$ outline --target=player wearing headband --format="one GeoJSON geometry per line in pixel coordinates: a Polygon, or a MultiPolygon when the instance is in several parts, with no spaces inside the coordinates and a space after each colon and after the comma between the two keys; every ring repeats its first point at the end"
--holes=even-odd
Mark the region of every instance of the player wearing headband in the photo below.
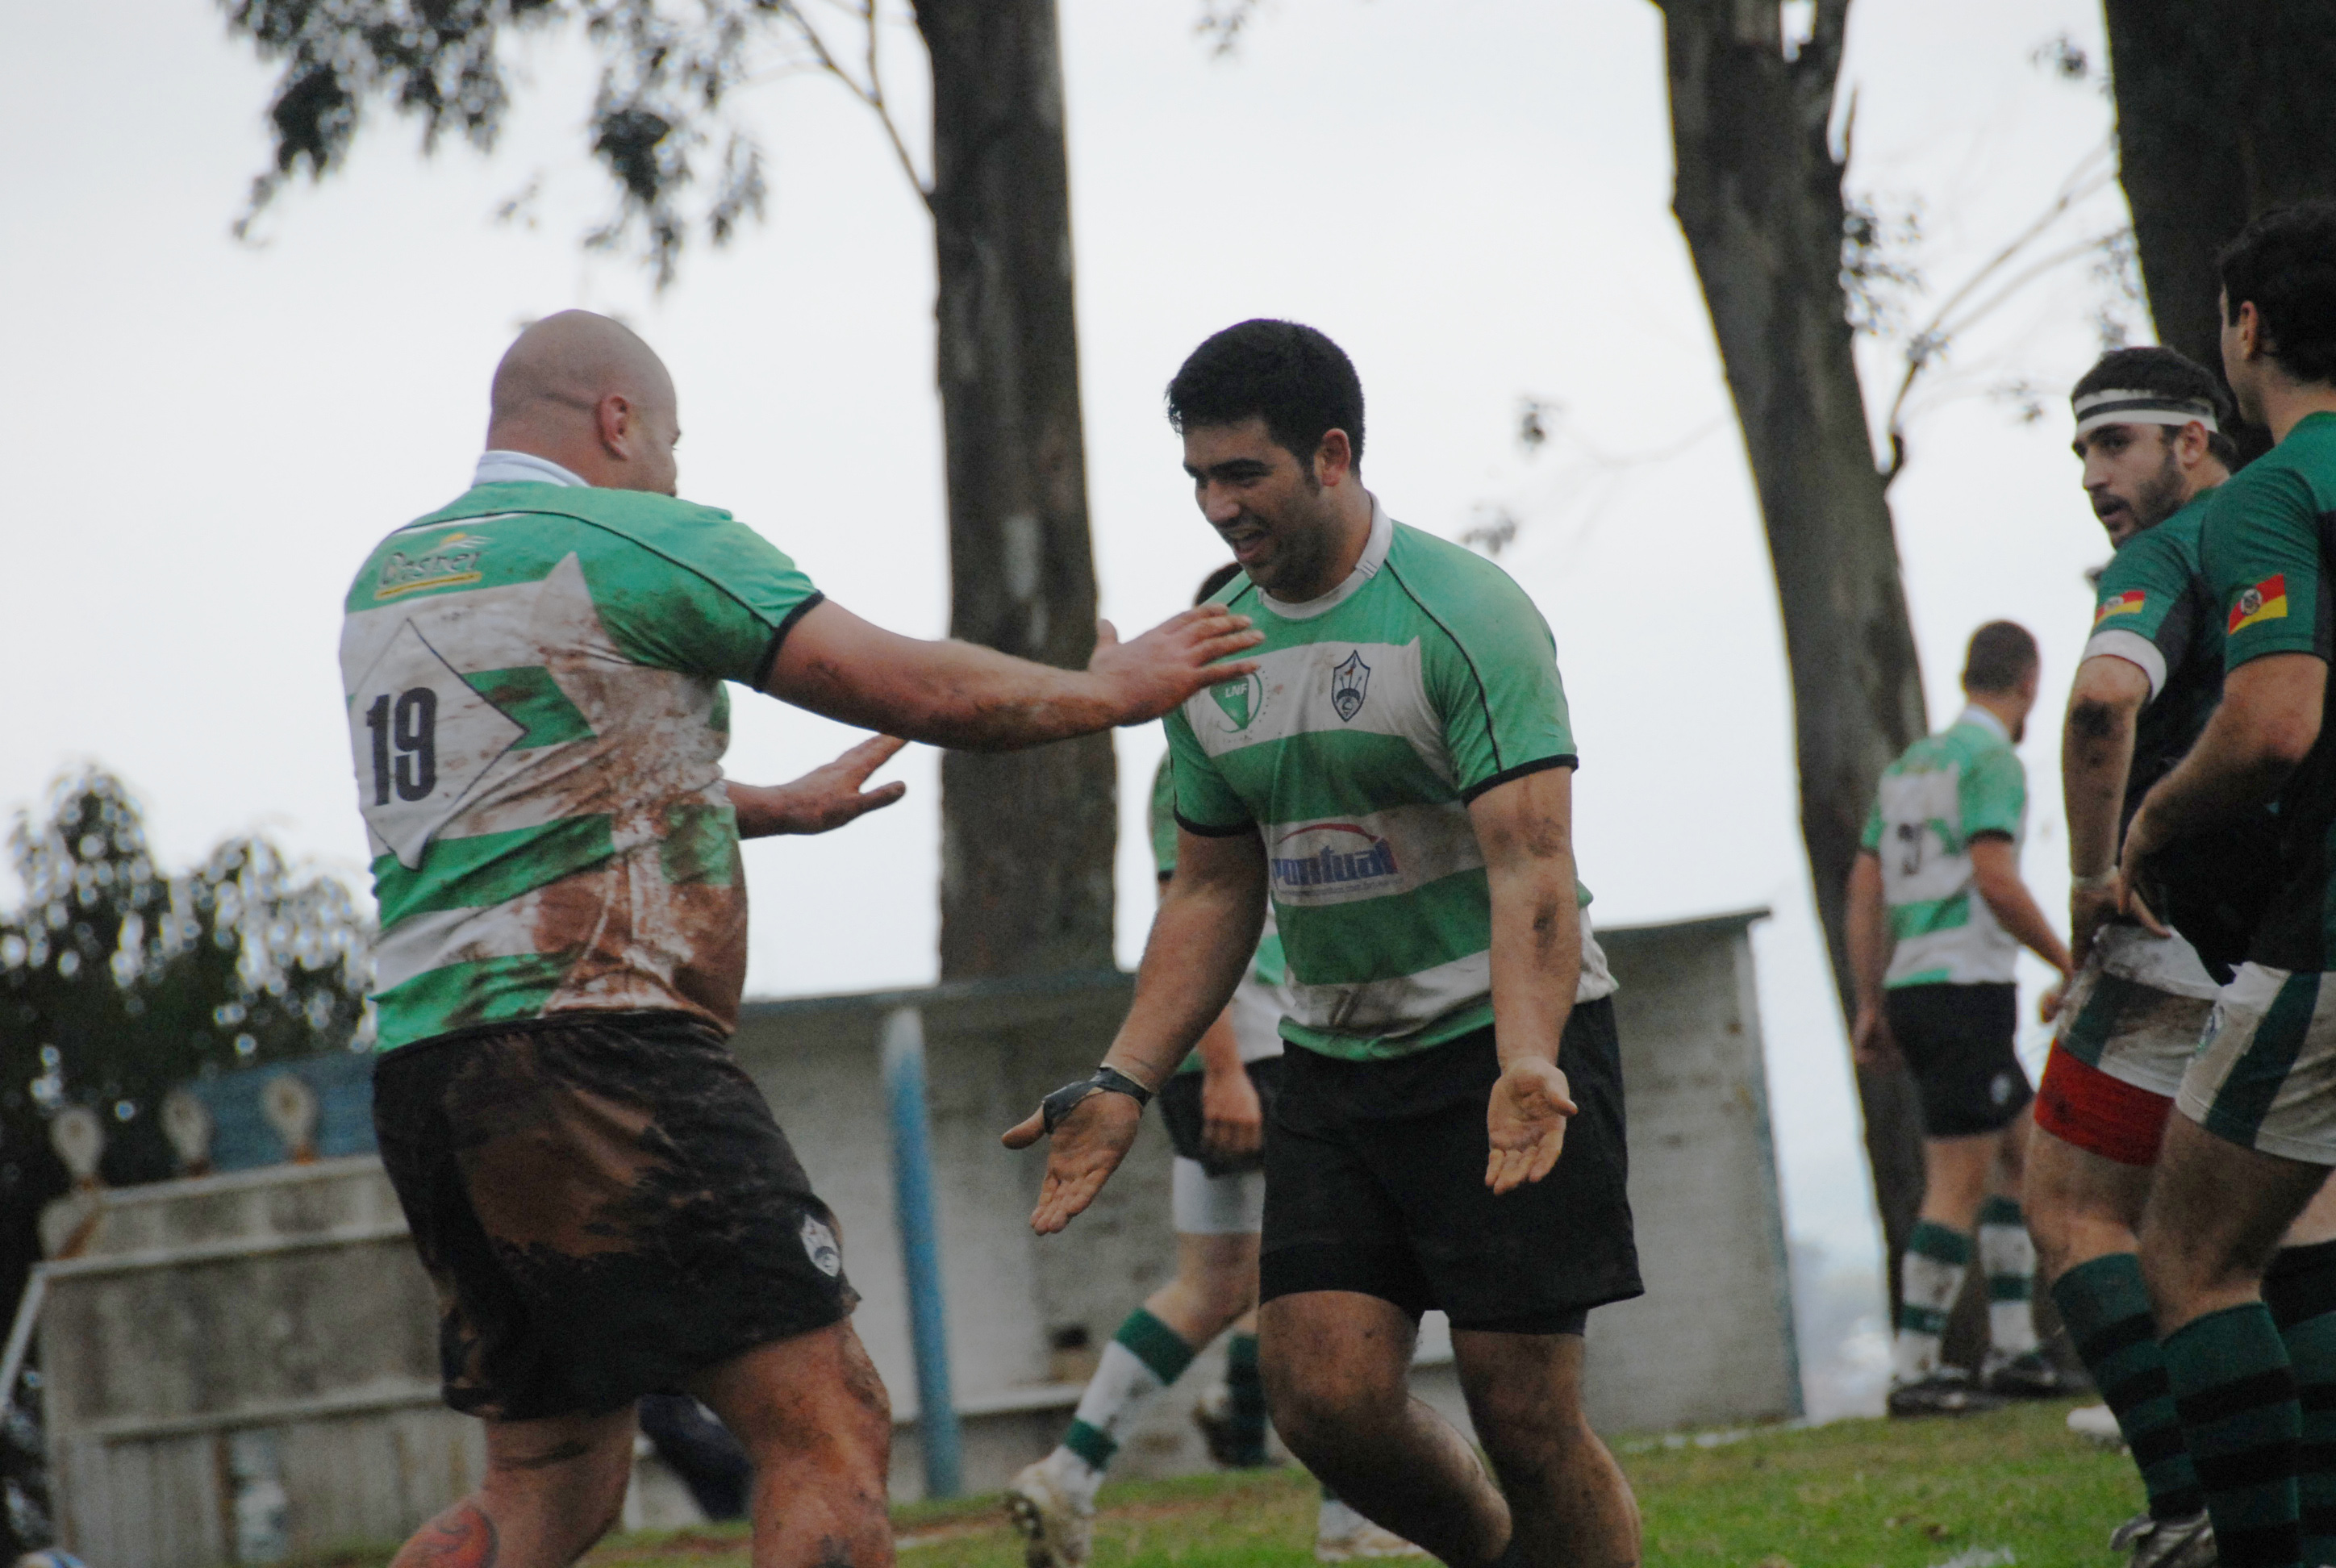
{"type": "Polygon", "coordinates": [[[2017,1056],[2014,963],[2022,944],[2067,976],[2068,957],[2018,873],[2026,802],[2024,769],[2015,749],[2037,695],[2039,667],[2034,638],[2017,624],[1997,620],[1971,636],[1962,677],[1968,705],[1947,731],[1917,741],[1884,772],[1847,885],[1849,954],[1858,997],[1852,1050],[1862,1065],[1902,1057],[1914,1078],[1924,1126],[1925,1194],[1905,1252],[1888,1408],[1895,1416],[1956,1415],[1994,1406],[2004,1397],[2059,1393],[2057,1371],[2039,1351],[2026,1297],[2034,1260],[2017,1200],[2031,1087],[2017,1056]],[[1961,1369],[1941,1362],[1943,1329],[1971,1260],[1974,1225],[1990,1293],[1990,1349],[1978,1388],[1961,1369]]]}
{"type": "MultiPolygon", "coordinates": [[[[2062,773],[2071,862],[2071,953],[2078,965],[2039,1089],[2023,1193],[2042,1271],[2078,1354],[2113,1412],[2147,1488],[2148,1507],[2111,1537],[2138,1568],[2210,1568],[2214,1540],[2158,1356],[2134,1239],[2172,1098],[2206,1018],[2218,981],[2190,941],[2116,917],[2115,871],[2118,833],[2149,787],[2188,750],[2221,693],[2221,626],[2199,568],[2203,496],[2225,479],[2235,453],[2223,428],[2224,394],[2212,374],[2172,350],[2151,346],[2106,354],[2077,384],[2071,394],[2084,492],[2117,552],[2098,580],[2093,630],[2072,687],[2062,735],[2062,773]]],[[[2262,882],[2260,858],[2193,856],[2181,907],[2224,977],[2243,951],[2252,912],[2213,918],[2233,877],[2262,882]]]]}
{"type": "Polygon", "coordinates": [[[2154,922],[2146,895],[2185,841],[2275,804],[2280,830],[2271,901],[2182,1080],[2143,1219],[2140,1251],[2170,1388],[2227,1568],[2288,1568],[2336,1562],[2336,1272],[2296,1247],[2273,1264],[2273,1249],[2336,1164],[2336,732],[2324,724],[2332,625],[2327,531],[2336,518],[2336,203],[2310,202],[2256,218],[2221,256],[2224,371],[2244,417],[2268,427],[2275,447],[2214,492],[2205,516],[2203,564],[2224,649],[2223,697],[2190,752],[2147,794],[2127,828],[2118,871],[2125,909],[2154,922]]]}

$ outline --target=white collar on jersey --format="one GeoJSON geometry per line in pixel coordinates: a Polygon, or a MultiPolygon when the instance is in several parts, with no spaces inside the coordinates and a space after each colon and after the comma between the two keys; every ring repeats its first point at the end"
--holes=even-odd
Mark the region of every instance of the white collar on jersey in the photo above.
{"type": "Polygon", "coordinates": [[[473,487],[492,483],[530,482],[589,488],[588,482],[559,464],[534,454],[508,450],[490,449],[480,457],[472,480],[473,487]]]}
{"type": "Polygon", "coordinates": [[[1956,725],[1974,724],[1989,730],[2007,744],[2010,744],[2011,737],[2008,729],[1998,716],[1987,709],[1976,704],[1969,704],[1954,721],[1956,725]]]}
{"type": "Polygon", "coordinates": [[[1295,603],[1284,602],[1260,589],[1260,598],[1278,616],[1291,619],[1311,618],[1329,612],[1360,590],[1380,570],[1391,546],[1394,522],[1373,494],[1371,527],[1365,549],[1350,574],[1334,590],[1311,599],[1295,603]]]}

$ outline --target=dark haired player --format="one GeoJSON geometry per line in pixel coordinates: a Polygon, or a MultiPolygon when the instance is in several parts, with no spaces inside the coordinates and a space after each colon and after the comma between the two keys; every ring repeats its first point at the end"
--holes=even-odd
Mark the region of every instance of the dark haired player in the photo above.
{"type": "MultiPolygon", "coordinates": [[[[1285,966],[1280,940],[1270,920],[1253,961],[1224,1010],[1161,1090],[1161,1109],[1173,1144],[1172,1216],[1176,1242],[1176,1275],[1127,1316],[1105,1347],[1066,1432],[1051,1453],[1020,1471],[1005,1489],[1007,1512],[1025,1540],[1028,1568],[1084,1568],[1090,1556],[1095,1498],[1124,1437],[1211,1342],[1229,1329],[1224,1380],[1205,1393],[1193,1413],[1214,1460],[1231,1468],[1265,1465],[1267,1420],[1254,1317],[1264,1189],[1261,1159],[1264,1107],[1280,1083],[1285,966]]],[[[1361,1517],[1325,1489],[1317,1521],[1315,1556],[1324,1562],[1418,1554],[1418,1548],[1361,1517]]],[[[1171,760],[1164,755],[1155,774],[1148,814],[1158,887],[1163,894],[1174,877],[1178,840],[1171,760]]],[[[1205,578],[1193,602],[1203,605],[1241,571],[1229,561],[1205,578]]]]}
{"type": "Polygon", "coordinates": [[[1582,919],[1572,848],[1570,780],[1575,758],[1550,630],[1527,597],[1489,560],[1395,522],[1362,486],[1363,397],[1350,361],[1323,335],[1291,323],[1259,320],[1227,328],[1196,348],[1169,386],[1168,408],[1202,511],[1245,570],[1220,598],[1264,630],[1257,673],[1200,693],[1169,718],[1179,833],[1176,873],[1154,922],[1131,1014],[1094,1079],[1066,1086],[1007,1137],[1016,1148],[1055,1135],[1034,1228],[1057,1232],[1089,1203],[1133,1141],[1143,1103],[1215,1017],[1250,959],[1270,898],[1283,940],[1290,996],[1283,1086],[1267,1121],[1260,1357],[1275,1425],[1295,1455],[1367,1514],[1452,1563],[1615,1568],[1638,1561],[1637,1509],[1620,1471],[1581,1415],[1582,1336],[1588,1310],[1640,1291],[1627,1204],[1619,1057],[1608,972],[1582,919]],[[1463,1388],[1498,1488],[1460,1434],[1408,1394],[1406,1378],[1420,1314],[1432,1306],[1448,1313],[1463,1388]]]}
{"type": "Polygon", "coordinates": [[[2035,1259],[2017,1199],[2031,1089],[2016,1054],[2016,954],[2023,944],[2067,978],[2068,956],[2018,874],[2026,800],[2024,770],[2015,749],[2037,696],[2039,665],[2034,638],[2012,622],[1984,624],[1971,638],[1962,680],[1968,704],[1949,729],[1916,742],[1885,770],[1847,882],[1847,944],[1858,997],[1852,1047],[1861,1065],[1901,1056],[1915,1079],[1924,1127],[1925,1195],[1904,1256],[1888,1408],[1893,1416],[1952,1415],[1992,1407],[2000,1396],[2059,1393],[2059,1375],[2039,1349],[2028,1299],[2035,1259]],[[1939,1356],[1947,1318],[1972,1259],[1974,1225],[1990,1294],[1990,1349],[1980,1388],[1939,1356]]]}
{"type": "Polygon", "coordinates": [[[2331,615],[2328,531],[2336,521],[2336,203],[2311,202],[2253,220],[2221,256],[2224,371],[2244,416],[2268,427],[2275,447],[2212,492],[2204,525],[2204,570],[2224,638],[2224,696],[2190,753],[2151,789],[2127,829],[2119,868],[2125,909],[2156,922],[2146,902],[2160,861],[2187,839],[2274,804],[2281,827],[2274,891],[2235,978],[2223,989],[2177,1094],[2143,1221],[2140,1254],[2185,1441],[2205,1495],[2221,1562],[2230,1568],[2292,1568],[2336,1561],[2336,1271],[2302,1247],[2273,1264],[2273,1249],[2336,1165],[2336,989],[2323,981],[2335,964],[2336,735],[2325,725],[2331,615]]]}
{"type": "Polygon", "coordinates": [[[677,403],[670,375],[648,346],[615,321],[571,310],[527,327],[495,371],[486,452],[465,494],[383,540],[347,591],[340,653],[351,745],[381,910],[374,1109],[383,1159],[441,1302],[444,1398],[486,1422],[483,1483],[405,1544],[402,1568],[557,1568],[578,1558],[618,1517],[631,1465],[635,1400],[677,1388],[707,1403],[743,1443],[754,1467],[754,1559],[764,1568],[889,1564],[889,1401],[848,1320],[855,1302],[832,1221],[761,1096],[728,1052],[746,959],[742,837],[825,831],[900,797],[900,785],[859,788],[900,741],[877,738],[793,784],[759,789],[724,778],[730,682],[896,735],[989,750],[1038,744],[1154,716],[1222,674],[1211,662],[1256,639],[1223,611],[1190,611],[1125,646],[1104,638],[1086,671],[1055,669],[965,644],[898,638],[825,599],[785,555],[728,513],[676,500],[677,403]]]}

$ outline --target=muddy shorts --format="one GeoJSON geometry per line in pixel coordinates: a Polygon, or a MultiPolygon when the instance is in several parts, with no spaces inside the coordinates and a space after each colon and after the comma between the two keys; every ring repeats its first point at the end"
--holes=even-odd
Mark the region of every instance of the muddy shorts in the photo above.
{"type": "Polygon", "coordinates": [[[645,1393],[676,1390],[695,1374],[756,1347],[835,1323],[854,1308],[832,1214],[819,1199],[761,1095],[713,1028],[676,1014],[567,1014],[444,1035],[388,1052],[375,1069],[375,1117],[382,1156],[438,1296],[444,1401],[455,1409],[491,1419],[527,1419],[620,1409],[645,1393]]]}
{"type": "Polygon", "coordinates": [[[2197,1053],[2183,1079],[2175,1100],[2182,1113],[2213,1135],[2263,1153],[2321,1165],[2336,1165],[2336,974],[2283,970],[2249,962],[2243,965],[2216,1001],[2197,1053]]]}

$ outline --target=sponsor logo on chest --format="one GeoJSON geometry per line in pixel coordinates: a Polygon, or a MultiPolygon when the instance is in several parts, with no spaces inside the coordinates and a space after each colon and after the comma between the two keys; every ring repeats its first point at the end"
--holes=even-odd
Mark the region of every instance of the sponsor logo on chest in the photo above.
{"type": "Polygon", "coordinates": [[[382,561],[374,599],[383,600],[417,590],[481,582],[480,560],[492,541],[465,531],[458,531],[434,542],[416,556],[394,550],[382,561]]]}
{"type": "Polygon", "coordinates": [[[1392,889],[1398,884],[1399,872],[1392,844],[1357,824],[1337,821],[1302,824],[1290,830],[1272,844],[1270,853],[1270,872],[1274,891],[1284,895],[1301,894],[1312,890],[1335,890],[1341,892],[1368,892],[1392,889]]]}

